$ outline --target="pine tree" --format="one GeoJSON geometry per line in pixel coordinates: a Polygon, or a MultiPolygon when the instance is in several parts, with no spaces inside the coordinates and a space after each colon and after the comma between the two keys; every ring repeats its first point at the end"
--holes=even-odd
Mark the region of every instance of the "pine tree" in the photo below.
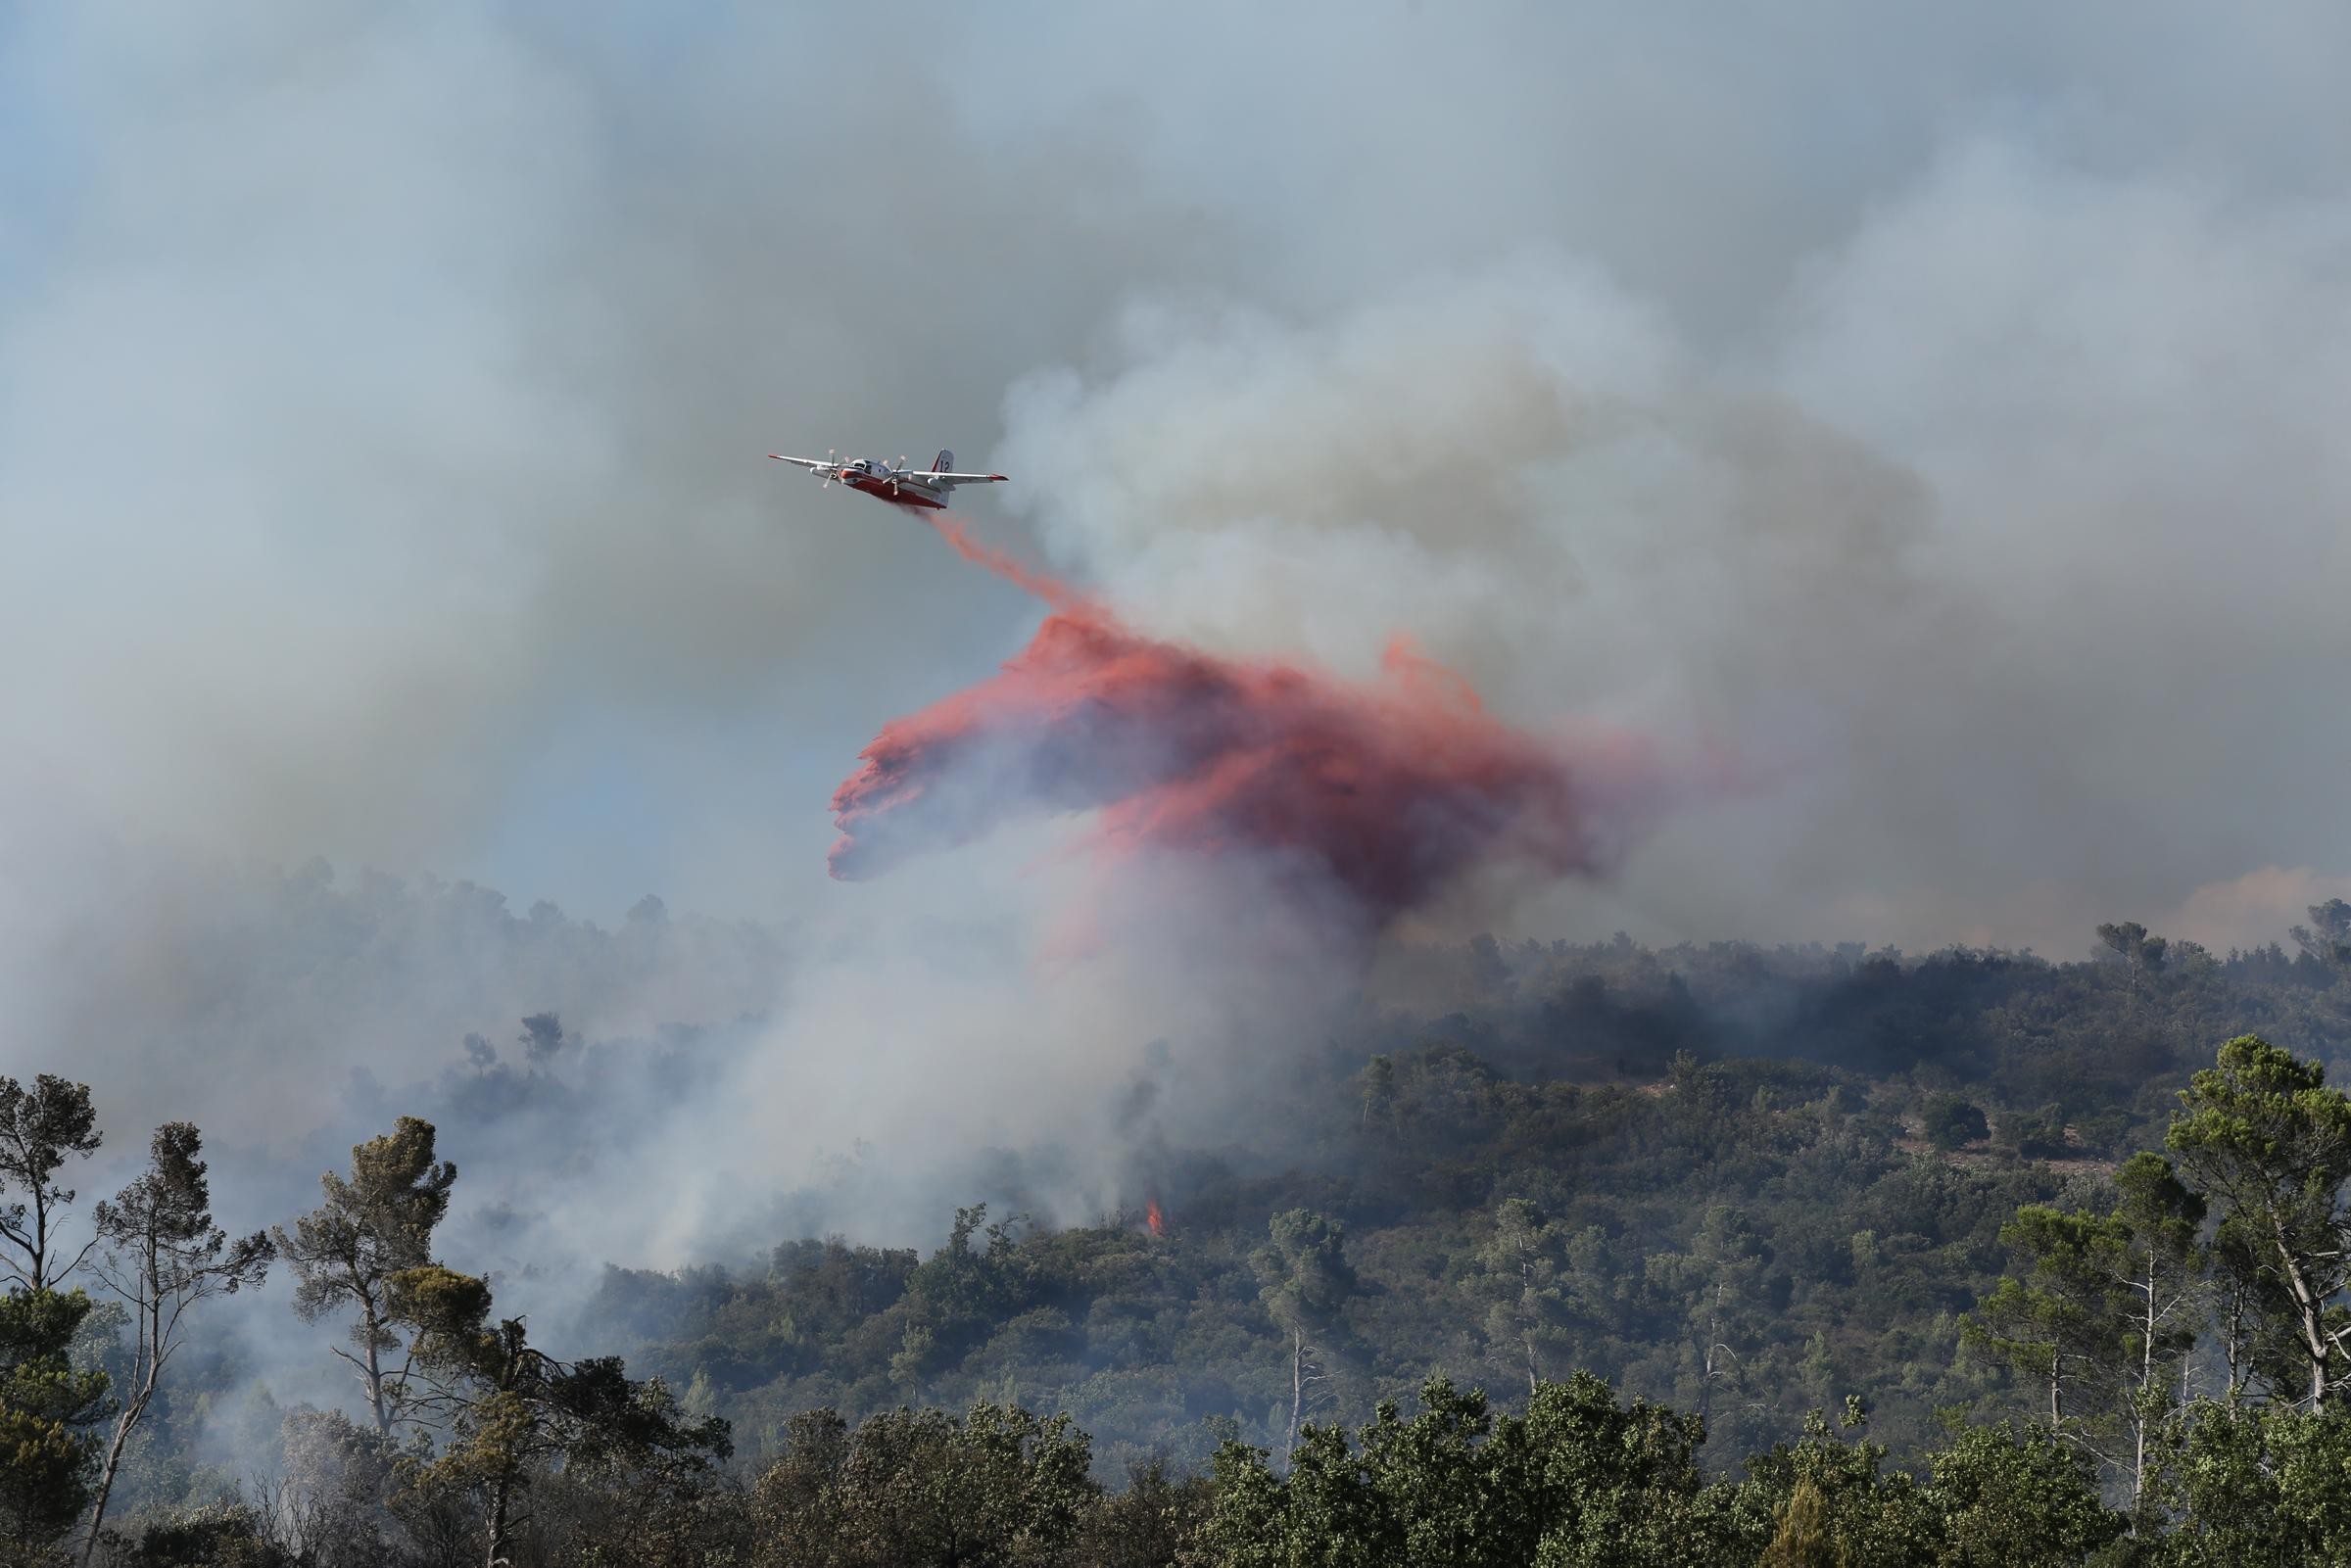
{"type": "Polygon", "coordinates": [[[318,1209],[298,1219],[291,1235],[282,1226],[273,1230],[274,1244],[298,1278],[293,1307],[308,1322],[351,1310],[358,1316],[349,1335],[355,1350],[334,1352],[356,1368],[377,1432],[389,1436],[403,1394],[403,1377],[386,1366],[384,1357],[401,1344],[390,1328],[389,1281],[395,1274],[430,1263],[431,1237],[448,1209],[456,1166],[435,1160],[435,1129],[430,1122],[403,1116],[393,1132],[354,1147],[350,1177],[329,1172],[320,1177],[326,1199],[318,1209]]]}

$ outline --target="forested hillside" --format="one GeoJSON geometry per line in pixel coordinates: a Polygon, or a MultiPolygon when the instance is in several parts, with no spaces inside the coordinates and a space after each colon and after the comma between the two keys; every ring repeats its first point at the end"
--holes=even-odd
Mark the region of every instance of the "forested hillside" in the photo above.
{"type": "MultiPolygon", "coordinates": [[[[104,1495],[102,1558],[124,1562],[1525,1562],[1908,1561],[2319,1561],[2351,1536],[2351,1359],[2345,1355],[2351,1160],[2351,907],[2327,905],[2283,947],[2217,956],[2128,925],[2102,927],[2096,963],[1997,953],[1476,943],[1388,953],[1347,1025],[1266,1070],[1262,1093],[1287,1143],[1138,1140],[1130,1204],[1091,1224],[1049,1226],[1023,1215],[1020,1165],[950,1216],[935,1250],[779,1234],[762,1263],[606,1271],[572,1322],[506,1320],[482,1260],[443,1256],[440,1223],[467,1180],[430,1121],[407,1117],[355,1151],[312,1213],[213,1218],[199,1131],[163,1128],[139,1184],[102,1205],[68,1190],[105,1112],[65,1075],[0,1083],[1,1230],[15,1272],[0,1332],[1,1514],[23,1560],[80,1543],[104,1495]],[[274,1268],[307,1318],[341,1328],[352,1396],[338,1411],[258,1398],[217,1301],[274,1268]],[[86,1259],[58,1245],[70,1218],[96,1225],[86,1259]]],[[[570,1093],[554,1048],[464,1080],[520,1116],[570,1093]]],[[[533,1019],[523,1037],[562,1040],[560,1021],[533,1019]]]]}
{"type": "Polygon", "coordinates": [[[1200,1461],[1225,1434],[1278,1446],[1294,1400],[1281,1292],[1316,1297],[1319,1408],[1352,1420],[1440,1373],[1511,1397],[1535,1378],[1588,1368],[1624,1391],[1705,1414],[1714,1465],[1797,1431],[1806,1410],[1865,1396],[1877,1434],[1901,1449],[1933,1438],[1938,1409],[2004,1399],[2000,1367],[1961,1350],[1957,1321],[2008,1265],[2000,1229],[2024,1203],[2097,1204],[2132,1152],[2160,1146],[2180,1092],[2222,1040],[2252,1031],[2302,1055],[2334,1061],[2351,1034],[2333,972],[2313,955],[2183,953],[2150,960],[2143,943],[2128,959],[2063,966],[1996,954],[1947,953],[1922,960],[1811,950],[1471,947],[1423,955],[1386,985],[1459,1000],[1435,1016],[1393,1005],[1368,1011],[1357,1040],[1328,1043],[1284,1112],[1299,1140],[1286,1167],[1269,1173],[1251,1149],[1166,1151],[1133,1211],[1087,1229],[1039,1230],[998,1207],[959,1213],[947,1246],[926,1258],[839,1238],[784,1241],[763,1271],[609,1272],[590,1310],[585,1339],[621,1350],[732,1417],[745,1451],[763,1452],[792,1410],[1016,1399],[1074,1413],[1094,1435],[1107,1472],[1147,1451],[1200,1461]],[[1297,1210],[1316,1216],[1304,1231],[1273,1224],[1297,1210]]]}

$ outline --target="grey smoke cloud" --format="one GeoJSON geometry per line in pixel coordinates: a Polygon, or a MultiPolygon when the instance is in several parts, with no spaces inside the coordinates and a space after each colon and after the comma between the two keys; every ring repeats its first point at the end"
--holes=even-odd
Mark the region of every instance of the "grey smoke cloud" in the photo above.
{"type": "MultiPolygon", "coordinates": [[[[776,473],[764,451],[956,451],[1018,477],[981,526],[1103,588],[1149,629],[1359,670],[1405,630],[1526,725],[1594,716],[1733,750],[1751,787],[1677,818],[1607,887],[1475,889],[1440,920],[1538,931],[2086,945],[2090,921],[2132,916],[2223,942],[2270,933],[2351,865],[2339,797],[2344,394],[2351,340],[2343,173],[2308,133],[2338,102],[2347,23],[2334,8],[1977,7],[1924,15],[1831,3],[1740,14],[1563,7],[898,7],[709,13],[251,4],[182,14],[92,5],[0,22],[0,977],[14,1000],[0,1070],[61,1065],[96,1082],[118,1128],[182,1114],[240,1137],[344,1124],[354,1068],[396,1090],[437,1073],[460,1036],[552,1005],[595,1037],[764,1014],[758,1042],[662,1124],[695,1128],[595,1196],[645,1200],[637,1258],[667,1259],[860,1135],[963,1149],[1068,1133],[1130,1087],[1135,1052],[1160,1037],[1203,1084],[1245,1008],[1202,1011],[1198,978],[1147,961],[1231,891],[1179,879],[1174,928],[1056,970],[1080,890],[1052,871],[1050,830],[849,890],[824,878],[828,792],[881,722],[962,685],[1019,645],[1034,609],[885,510],[776,473]],[[272,878],[312,857],[506,888],[620,922],[635,897],[793,924],[775,949],[720,944],[637,973],[526,942],[386,949],[318,972],[272,878]]],[[[1269,1019],[1326,1002],[1280,994],[1213,943],[1191,955],[1269,1019]]],[[[1074,1212],[1116,1188],[1109,1155],[1080,1146],[1061,1196],[1074,1212]]],[[[857,1200],[882,1231],[914,1224],[888,1195],[857,1200]]],[[[591,1234],[546,1194],[552,1235],[591,1234]]]]}
{"type": "MultiPolygon", "coordinates": [[[[888,100],[834,72],[809,72],[779,92],[778,54],[801,34],[675,37],[677,81],[613,38],[578,37],[533,13],[250,6],[198,20],[100,9],[21,23],[58,101],[44,145],[72,177],[6,318],[5,491],[17,661],[43,677],[10,693],[8,728],[100,817],[211,848],[447,865],[494,852],[535,756],[582,730],[620,753],[643,741],[701,746],[690,772],[719,772],[728,752],[773,766],[743,735],[768,723],[827,724],[834,755],[852,755],[872,689],[903,699],[942,654],[988,647],[983,605],[891,519],[822,505],[761,457],[774,445],[952,437],[977,445],[1005,373],[1040,339],[1067,348],[1132,277],[1151,275],[1164,226],[1120,199],[1036,203],[1032,194],[1118,160],[1010,135],[974,160],[953,107],[920,90],[931,68],[912,62],[888,100]],[[843,634],[897,625],[925,586],[928,641],[843,634]],[[864,689],[845,702],[834,663],[855,664],[864,689]]],[[[799,816],[804,834],[822,833],[821,795],[799,816]]]]}
{"type": "Polygon", "coordinates": [[[1145,314],[1108,369],[1036,375],[1013,393],[1007,464],[1045,476],[1024,495],[1049,546],[1180,633],[1362,655],[1384,625],[1410,625],[1520,712],[1615,710],[1721,740],[1755,767],[1747,797],[1683,821],[1600,902],[1572,892],[1543,919],[1600,934],[1614,918],[1668,934],[1888,935],[1916,945],[1959,938],[2072,950],[2099,909],[2196,910],[2195,891],[2262,867],[2340,866],[2351,852],[2329,797],[2344,732],[2317,682],[2345,582],[2343,461],[2325,432],[2345,381],[2344,209],[2299,201],[2249,214],[2190,180],[2092,177],[2006,141],[1966,141],[1810,265],[1754,349],[1726,356],[1577,268],[1512,268],[1302,322],[1145,314]],[[1042,455],[1060,448],[1110,453],[1116,479],[1060,485],[1042,455]]]}

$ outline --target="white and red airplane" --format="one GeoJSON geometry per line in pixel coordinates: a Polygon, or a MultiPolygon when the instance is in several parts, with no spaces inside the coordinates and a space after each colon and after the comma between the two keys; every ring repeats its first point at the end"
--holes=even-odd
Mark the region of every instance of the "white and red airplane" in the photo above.
{"type": "Polygon", "coordinates": [[[949,492],[959,485],[1007,481],[1007,476],[994,473],[955,473],[952,451],[940,450],[929,470],[906,470],[902,455],[894,465],[879,459],[835,460],[835,453],[822,460],[770,453],[770,457],[802,467],[824,480],[823,489],[838,481],[860,493],[892,504],[921,509],[944,509],[949,492]]]}

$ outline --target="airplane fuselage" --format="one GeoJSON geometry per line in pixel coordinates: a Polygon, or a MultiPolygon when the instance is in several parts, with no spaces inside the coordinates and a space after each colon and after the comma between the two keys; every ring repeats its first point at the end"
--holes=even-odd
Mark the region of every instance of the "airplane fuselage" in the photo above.
{"type": "Polygon", "coordinates": [[[952,451],[941,448],[928,469],[909,469],[903,456],[893,463],[886,459],[859,458],[837,462],[832,452],[823,460],[770,452],[769,457],[800,467],[828,487],[837,481],[852,490],[893,505],[916,510],[944,509],[954,489],[962,485],[1005,482],[1002,474],[955,471],[952,451]]]}
{"type": "Polygon", "coordinates": [[[945,501],[939,494],[914,481],[899,478],[894,483],[888,478],[852,470],[841,474],[841,482],[849,488],[883,501],[914,509],[944,509],[945,501]]]}

